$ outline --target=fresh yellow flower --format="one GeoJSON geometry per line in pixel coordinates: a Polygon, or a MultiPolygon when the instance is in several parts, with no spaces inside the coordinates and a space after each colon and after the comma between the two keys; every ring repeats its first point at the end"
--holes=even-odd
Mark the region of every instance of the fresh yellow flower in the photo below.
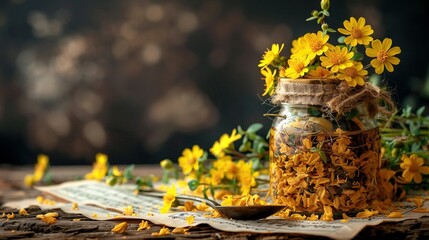
{"type": "Polygon", "coordinates": [[[290,59],[287,62],[289,67],[285,70],[285,76],[294,79],[296,79],[305,75],[309,70],[307,67],[310,62],[311,61],[306,58],[306,56],[300,55],[292,55],[290,59]]]}
{"type": "Polygon", "coordinates": [[[408,156],[404,154],[401,158],[402,162],[400,165],[401,168],[404,169],[402,176],[405,180],[407,182],[411,182],[412,179],[416,183],[420,183],[422,182],[422,178],[421,174],[429,174],[429,167],[427,166],[423,166],[424,164],[424,159],[414,154],[412,154],[408,156]]]}
{"type": "Polygon", "coordinates": [[[236,129],[233,129],[231,135],[226,134],[226,133],[221,136],[219,140],[215,142],[213,146],[210,148],[210,152],[215,156],[219,158],[225,156],[225,150],[229,148],[233,143],[241,138],[241,134],[237,134],[237,133],[236,129]]]}
{"type": "Polygon", "coordinates": [[[357,22],[354,17],[350,17],[350,21],[344,20],[343,24],[345,28],[339,28],[338,31],[343,34],[345,35],[349,35],[344,40],[344,42],[348,45],[352,46],[356,46],[358,44],[364,45],[368,45],[373,39],[370,35],[374,32],[370,25],[365,25],[366,20],[362,17],[359,18],[357,22]]]}
{"type": "MultiPolygon", "coordinates": [[[[327,48],[329,48],[327,43],[329,39],[329,35],[325,34],[325,35],[320,31],[318,31],[316,35],[316,33],[309,33],[305,35],[304,36],[304,41],[305,47],[303,51],[303,53],[307,55],[307,59],[311,61],[312,60],[317,56],[321,55],[329,49],[327,48]]],[[[299,50],[298,53],[299,55],[299,50]]]]}
{"type": "Polygon", "coordinates": [[[26,175],[24,179],[24,184],[27,186],[31,186],[40,181],[44,178],[43,177],[47,171],[49,166],[49,157],[43,154],[39,154],[37,158],[37,162],[34,167],[34,173],[32,174],[26,175]]]}
{"type": "Polygon", "coordinates": [[[172,203],[174,202],[176,198],[175,199],[176,193],[176,189],[175,185],[172,185],[172,186],[168,188],[166,193],[163,198],[163,205],[160,210],[160,213],[167,213],[171,207],[172,203]]]}
{"type": "Polygon", "coordinates": [[[126,230],[128,226],[128,223],[124,221],[125,222],[122,222],[114,226],[114,227],[111,231],[111,232],[118,233],[124,233],[126,230]]]}
{"type": "Polygon", "coordinates": [[[182,169],[183,173],[186,175],[190,174],[194,171],[197,171],[199,168],[199,162],[198,160],[203,156],[204,152],[198,145],[193,145],[192,150],[188,148],[184,149],[182,153],[182,156],[178,158],[179,165],[182,169]]]}
{"type": "Polygon", "coordinates": [[[150,229],[150,227],[148,221],[142,220],[139,224],[137,231],[146,230],[146,229],[150,229]]]}
{"type": "Polygon", "coordinates": [[[392,41],[390,38],[385,38],[382,43],[378,39],[371,42],[371,48],[367,48],[365,52],[367,56],[371,57],[375,57],[375,59],[371,60],[370,64],[374,68],[376,73],[379,74],[383,73],[385,68],[390,72],[394,71],[393,65],[397,65],[400,63],[400,59],[394,56],[402,52],[400,48],[396,46],[391,49],[392,41]]]}
{"type": "Polygon", "coordinates": [[[261,73],[265,78],[264,77],[265,83],[265,90],[263,94],[261,95],[265,96],[267,94],[271,95],[273,94],[275,89],[274,90],[275,76],[277,71],[275,69],[273,73],[270,68],[266,67],[265,67],[261,69],[261,73]]]}
{"type": "Polygon", "coordinates": [[[250,161],[246,162],[244,160],[240,160],[237,164],[238,171],[238,175],[237,178],[240,184],[240,191],[242,195],[250,194],[249,193],[250,191],[253,186],[256,186],[256,176],[258,176],[258,172],[253,172],[252,168],[252,164],[254,164],[250,161]]]}
{"type": "Polygon", "coordinates": [[[263,58],[258,65],[258,67],[265,67],[269,65],[278,57],[284,46],[284,44],[282,44],[280,48],[279,44],[272,44],[271,50],[267,49],[268,50],[264,53],[263,58]]]}
{"type": "Polygon", "coordinates": [[[325,51],[325,56],[320,57],[322,67],[330,68],[331,72],[335,73],[342,69],[353,66],[353,61],[352,63],[351,59],[354,55],[353,51],[349,53],[346,47],[335,46],[334,48],[330,49],[326,52],[325,51]]]}
{"type": "Polygon", "coordinates": [[[326,79],[331,77],[332,75],[332,73],[327,69],[319,66],[315,69],[313,69],[308,72],[309,78],[320,79],[326,79]]]}
{"type": "Polygon", "coordinates": [[[361,62],[353,62],[353,66],[345,68],[346,69],[341,69],[338,75],[339,79],[347,81],[347,82],[350,87],[354,87],[357,85],[362,86],[365,84],[364,77],[366,77],[368,73],[368,71],[363,69],[363,66],[361,62]]]}
{"type": "Polygon", "coordinates": [[[98,153],[96,155],[96,160],[93,164],[93,168],[91,172],[85,175],[85,179],[92,180],[101,180],[106,176],[108,169],[108,157],[106,154],[98,153]]]}

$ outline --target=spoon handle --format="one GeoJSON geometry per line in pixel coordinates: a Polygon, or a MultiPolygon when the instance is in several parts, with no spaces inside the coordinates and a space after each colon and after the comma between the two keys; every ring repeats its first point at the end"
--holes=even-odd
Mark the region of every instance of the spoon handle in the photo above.
{"type": "MultiPolygon", "coordinates": [[[[204,202],[208,205],[213,208],[220,206],[221,205],[217,202],[213,200],[204,198],[202,197],[188,195],[180,194],[175,196],[175,199],[187,201],[185,200],[191,201],[204,202]]],[[[154,197],[163,198],[165,194],[164,192],[152,191],[142,191],[141,194],[146,196],[150,196],[154,197]]]]}

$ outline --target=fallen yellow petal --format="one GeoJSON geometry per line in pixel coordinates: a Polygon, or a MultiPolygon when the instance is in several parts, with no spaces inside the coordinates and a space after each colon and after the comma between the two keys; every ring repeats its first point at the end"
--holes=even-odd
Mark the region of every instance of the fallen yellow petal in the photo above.
{"type": "Polygon", "coordinates": [[[48,216],[44,215],[41,219],[42,221],[47,223],[49,224],[53,224],[57,222],[57,219],[56,218],[52,216],[48,216]]]}
{"type": "Polygon", "coordinates": [[[57,218],[59,216],[57,212],[49,212],[44,215],[46,217],[53,217],[57,218]]]}
{"type": "Polygon", "coordinates": [[[290,217],[291,219],[296,220],[305,220],[306,218],[306,216],[305,215],[301,215],[296,213],[294,215],[293,213],[290,217]]]}
{"type": "Polygon", "coordinates": [[[22,207],[19,211],[19,215],[25,216],[29,215],[25,209],[23,208],[22,207]]]}
{"type": "Polygon", "coordinates": [[[191,215],[186,217],[186,221],[189,225],[190,224],[194,223],[195,217],[194,215],[191,215]]]}
{"type": "Polygon", "coordinates": [[[189,228],[183,228],[177,227],[173,229],[172,232],[172,233],[179,234],[190,234],[189,232],[189,228]]]}
{"type": "Polygon", "coordinates": [[[43,203],[44,199],[44,197],[39,195],[39,196],[36,197],[37,202],[42,203],[43,203]]]}
{"type": "Polygon", "coordinates": [[[391,213],[387,215],[387,218],[402,218],[404,217],[402,213],[397,211],[395,211],[391,212],[391,213]]]}
{"type": "Polygon", "coordinates": [[[125,208],[123,214],[124,215],[128,216],[132,216],[134,212],[133,208],[134,207],[130,205],[126,207],[125,208]]]}
{"type": "Polygon", "coordinates": [[[72,210],[79,210],[79,208],[78,203],[74,202],[72,204],[72,210]]]}
{"type": "Polygon", "coordinates": [[[136,230],[139,231],[149,229],[150,229],[150,227],[148,221],[142,220],[142,221],[139,225],[138,229],[136,230]]]}
{"type": "Polygon", "coordinates": [[[155,232],[150,235],[156,236],[160,236],[170,234],[169,228],[166,227],[162,227],[159,232],[155,232]]]}
{"type": "Polygon", "coordinates": [[[76,218],[71,220],[74,222],[77,222],[82,220],[80,218],[76,218]]]}
{"type": "Polygon", "coordinates": [[[429,211],[429,210],[424,207],[421,207],[417,208],[413,210],[412,211],[412,212],[423,213],[428,213],[429,211]]]}
{"type": "Polygon", "coordinates": [[[111,232],[120,233],[124,233],[126,230],[128,226],[128,223],[124,221],[125,222],[122,222],[114,226],[114,227],[111,231],[111,232]]]}
{"type": "Polygon", "coordinates": [[[16,216],[15,215],[14,213],[9,213],[11,214],[7,214],[7,219],[12,219],[16,216]]]}

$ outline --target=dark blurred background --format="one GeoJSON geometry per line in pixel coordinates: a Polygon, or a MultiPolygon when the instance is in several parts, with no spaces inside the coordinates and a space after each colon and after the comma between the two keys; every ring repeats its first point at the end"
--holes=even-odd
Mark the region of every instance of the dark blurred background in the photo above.
{"type": "MultiPolygon", "coordinates": [[[[159,0],[126,1],[100,0],[95,1],[33,0],[6,0],[0,2],[0,163],[21,164],[32,164],[39,153],[48,154],[52,165],[73,164],[91,164],[97,151],[108,154],[110,162],[115,164],[144,163],[156,163],[165,158],[177,159],[184,148],[197,144],[207,150],[220,135],[239,125],[246,127],[255,122],[263,123],[265,132],[272,121],[262,115],[270,109],[261,96],[263,86],[257,65],[263,52],[274,43],[285,43],[285,53],[289,51],[291,41],[307,32],[318,31],[316,22],[304,22],[313,9],[319,9],[319,0],[260,1],[194,0],[163,1],[159,0]]],[[[374,38],[392,38],[394,46],[401,46],[400,63],[393,72],[384,75],[399,106],[410,105],[416,108],[429,103],[428,52],[428,0],[402,1],[380,0],[332,0],[328,23],[335,29],[342,26],[343,20],[363,16],[375,31],[374,38]]]]}

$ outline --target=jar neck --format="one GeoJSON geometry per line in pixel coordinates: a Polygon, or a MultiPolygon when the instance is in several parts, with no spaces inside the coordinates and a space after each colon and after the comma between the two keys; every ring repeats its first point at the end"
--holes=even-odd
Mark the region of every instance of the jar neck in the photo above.
{"type": "Polygon", "coordinates": [[[281,104],[281,109],[280,114],[287,117],[293,117],[291,116],[300,117],[310,117],[315,116],[322,115],[322,106],[318,105],[295,104],[294,104],[285,103],[281,104]]]}

